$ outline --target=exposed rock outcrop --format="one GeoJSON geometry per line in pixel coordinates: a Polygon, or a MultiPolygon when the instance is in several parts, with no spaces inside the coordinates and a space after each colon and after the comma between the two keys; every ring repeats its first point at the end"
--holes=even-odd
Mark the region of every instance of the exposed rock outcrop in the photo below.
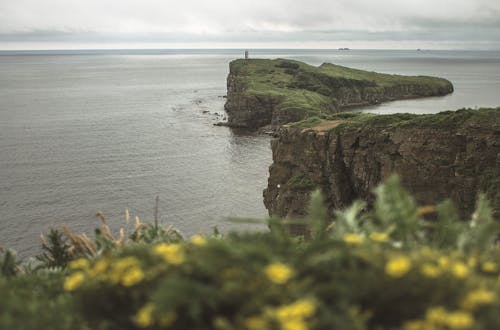
{"type": "Polygon", "coordinates": [[[311,120],[282,127],[277,138],[272,141],[273,163],[270,168],[268,186],[264,193],[264,203],[270,214],[281,216],[303,216],[309,201],[310,192],[317,188],[322,190],[330,211],[348,206],[356,199],[373,200],[372,191],[382,180],[395,172],[401,176],[403,184],[421,204],[436,204],[449,196],[464,216],[473,210],[477,196],[480,191],[486,192],[496,210],[500,210],[500,109],[482,109],[478,110],[461,110],[430,115],[398,114],[394,115],[340,114],[332,121],[311,120]]]}
{"type": "Polygon", "coordinates": [[[230,63],[230,72],[227,79],[227,97],[225,108],[228,115],[228,126],[255,129],[269,125],[275,129],[284,124],[299,121],[312,116],[336,113],[348,107],[369,105],[392,100],[445,95],[453,91],[453,85],[445,79],[432,77],[391,75],[352,69],[331,64],[323,64],[319,68],[296,61],[277,59],[279,60],[237,60],[230,63]]]}

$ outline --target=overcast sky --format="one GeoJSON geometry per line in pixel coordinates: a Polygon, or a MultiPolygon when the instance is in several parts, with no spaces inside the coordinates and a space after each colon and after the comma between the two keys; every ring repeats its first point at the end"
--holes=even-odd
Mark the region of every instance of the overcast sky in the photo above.
{"type": "Polygon", "coordinates": [[[500,0],[247,0],[10,0],[0,0],[0,49],[64,49],[87,48],[336,48],[340,47],[361,48],[389,48],[398,49],[417,48],[450,49],[462,48],[500,49],[500,0]]]}

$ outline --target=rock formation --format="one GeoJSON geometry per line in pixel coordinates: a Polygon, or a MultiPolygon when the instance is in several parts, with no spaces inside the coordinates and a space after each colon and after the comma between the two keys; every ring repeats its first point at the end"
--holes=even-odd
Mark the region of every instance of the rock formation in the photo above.
{"type": "Polygon", "coordinates": [[[500,109],[464,110],[428,115],[399,114],[393,115],[375,115],[346,113],[330,116],[330,120],[311,119],[282,127],[272,142],[273,159],[267,188],[264,192],[264,203],[270,214],[281,216],[304,216],[309,199],[310,192],[317,188],[322,190],[330,211],[348,206],[356,199],[373,201],[372,190],[385,178],[395,172],[401,176],[403,184],[421,205],[434,204],[450,197],[464,216],[474,209],[477,196],[480,191],[486,192],[495,209],[500,210],[500,109]]]}
{"type": "Polygon", "coordinates": [[[312,116],[336,113],[348,107],[376,104],[382,102],[403,99],[445,95],[453,91],[453,85],[445,79],[422,76],[407,76],[383,74],[347,68],[331,64],[324,64],[318,67],[311,66],[301,62],[281,59],[273,60],[256,59],[248,60],[241,59],[230,62],[230,72],[227,79],[227,100],[225,106],[228,116],[228,126],[255,129],[270,125],[273,130],[284,124],[299,121],[312,116]]]}

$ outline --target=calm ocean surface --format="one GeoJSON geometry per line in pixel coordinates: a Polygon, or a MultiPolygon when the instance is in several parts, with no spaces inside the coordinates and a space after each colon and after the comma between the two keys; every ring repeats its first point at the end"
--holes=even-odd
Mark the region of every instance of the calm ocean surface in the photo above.
{"type": "MultiPolygon", "coordinates": [[[[124,210],[128,207],[132,216],[138,215],[144,220],[152,220],[155,196],[160,195],[160,216],[162,224],[171,224],[188,235],[201,231],[210,232],[215,225],[224,230],[235,228],[255,228],[221,221],[225,216],[262,217],[267,216],[262,201],[262,190],[266,187],[268,168],[272,161],[268,137],[235,132],[227,128],[212,126],[225,116],[223,108],[229,61],[241,56],[243,52],[230,50],[178,51],[0,52],[0,245],[16,249],[22,257],[39,252],[39,234],[63,223],[77,231],[90,233],[99,224],[95,214],[101,209],[114,231],[124,225],[124,210]]],[[[387,73],[434,75],[452,80],[456,91],[447,97],[392,102],[362,110],[380,113],[408,112],[429,113],[466,107],[500,106],[500,52],[446,51],[377,51],[268,50],[250,52],[250,56],[266,58],[283,57],[296,59],[316,65],[327,62],[387,73]]]]}

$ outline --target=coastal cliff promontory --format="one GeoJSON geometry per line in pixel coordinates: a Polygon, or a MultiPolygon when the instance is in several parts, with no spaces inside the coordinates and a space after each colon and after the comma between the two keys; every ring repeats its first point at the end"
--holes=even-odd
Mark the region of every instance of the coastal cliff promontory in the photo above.
{"type": "Polygon", "coordinates": [[[435,204],[447,198],[451,199],[464,216],[473,210],[479,192],[485,192],[496,210],[500,210],[500,108],[490,109],[449,111],[431,115],[396,114],[392,115],[383,115],[344,113],[329,116],[328,120],[314,118],[281,127],[276,138],[272,141],[273,163],[270,168],[268,186],[264,193],[264,204],[271,215],[299,217],[305,214],[311,191],[319,188],[323,192],[329,210],[345,208],[356,199],[362,199],[369,202],[373,200],[372,190],[392,173],[400,174],[403,186],[411,192],[421,205],[435,204]]]}
{"type": "Polygon", "coordinates": [[[453,92],[453,85],[446,79],[424,76],[408,76],[384,74],[353,69],[332,64],[325,63],[318,67],[312,66],[298,61],[279,59],[274,60],[262,59],[240,59],[230,62],[230,70],[227,80],[227,98],[225,109],[228,115],[228,126],[255,129],[270,125],[274,130],[283,124],[299,121],[316,115],[337,113],[348,107],[371,105],[394,100],[446,95],[453,92]]]}

